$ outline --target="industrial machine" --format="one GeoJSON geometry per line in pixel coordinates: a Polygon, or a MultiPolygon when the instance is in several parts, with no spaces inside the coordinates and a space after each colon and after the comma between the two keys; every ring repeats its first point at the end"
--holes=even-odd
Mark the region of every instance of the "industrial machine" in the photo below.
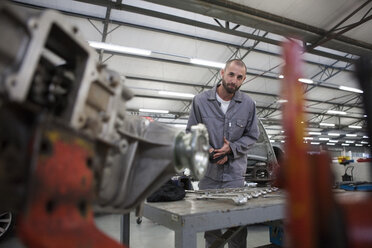
{"type": "Polygon", "coordinates": [[[194,178],[202,177],[208,162],[208,136],[206,128],[202,125],[192,127],[191,132],[187,134],[174,128],[140,118],[126,115],[124,103],[133,97],[131,92],[122,81],[118,74],[95,62],[95,53],[80,36],[78,28],[66,24],[63,16],[53,11],[42,12],[15,7],[3,0],[0,4],[0,26],[3,34],[0,39],[0,212],[10,211],[19,213],[17,228],[18,234],[25,244],[30,247],[120,247],[121,245],[105,236],[94,226],[93,211],[125,213],[139,206],[148,195],[176,173],[188,167],[194,178]]]}

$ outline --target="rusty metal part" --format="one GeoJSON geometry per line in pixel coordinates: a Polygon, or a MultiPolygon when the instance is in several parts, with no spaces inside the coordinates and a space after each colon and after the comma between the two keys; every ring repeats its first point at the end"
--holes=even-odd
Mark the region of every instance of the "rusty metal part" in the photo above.
{"type": "Polygon", "coordinates": [[[24,243],[30,247],[118,247],[122,247],[119,243],[109,238],[95,227],[91,204],[94,197],[94,177],[92,167],[92,162],[94,155],[94,143],[90,140],[76,134],[73,130],[60,127],[55,123],[48,123],[48,127],[40,128],[34,144],[37,149],[34,156],[35,168],[32,179],[30,193],[25,209],[20,216],[17,230],[24,243]]]}

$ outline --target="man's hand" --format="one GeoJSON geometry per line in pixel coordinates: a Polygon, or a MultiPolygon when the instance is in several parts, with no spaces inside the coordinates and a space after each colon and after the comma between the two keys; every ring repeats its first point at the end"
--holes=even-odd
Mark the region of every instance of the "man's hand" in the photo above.
{"type": "MultiPolygon", "coordinates": [[[[214,154],[213,158],[215,158],[219,157],[223,155],[226,155],[231,152],[231,149],[229,144],[231,143],[224,137],[224,144],[220,149],[216,149],[214,150],[214,154]]],[[[223,160],[225,159],[225,158],[223,159],[222,158],[219,162],[223,160]]],[[[227,160],[227,156],[226,159],[225,163],[227,160]]],[[[219,164],[221,163],[217,163],[219,164]]]]}
{"type": "Polygon", "coordinates": [[[223,158],[218,161],[217,162],[218,165],[222,165],[226,163],[228,161],[228,157],[226,154],[223,158]]]}

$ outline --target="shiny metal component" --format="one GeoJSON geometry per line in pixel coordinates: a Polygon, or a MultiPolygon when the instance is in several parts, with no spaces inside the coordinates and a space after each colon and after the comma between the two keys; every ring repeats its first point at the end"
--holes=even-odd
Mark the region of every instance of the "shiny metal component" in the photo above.
{"type": "Polygon", "coordinates": [[[142,201],[152,192],[158,188],[173,175],[179,172],[183,168],[189,168],[195,178],[200,179],[199,177],[204,175],[205,168],[208,162],[208,153],[206,149],[208,142],[208,138],[205,134],[206,130],[204,125],[199,125],[191,132],[187,134],[172,127],[155,122],[151,122],[146,119],[131,116],[127,116],[122,126],[118,128],[119,140],[127,140],[126,148],[126,152],[122,153],[112,150],[103,169],[100,183],[97,205],[97,210],[113,212],[125,212],[135,207],[142,201]]]}
{"type": "Polygon", "coordinates": [[[206,128],[203,124],[199,124],[191,127],[191,132],[187,134],[183,133],[183,132],[179,134],[176,140],[176,150],[175,159],[177,164],[176,167],[179,170],[183,168],[189,168],[194,176],[198,179],[202,178],[206,171],[206,168],[208,164],[208,148],[209,144],[208,139],[208,133],[206,128]]]}

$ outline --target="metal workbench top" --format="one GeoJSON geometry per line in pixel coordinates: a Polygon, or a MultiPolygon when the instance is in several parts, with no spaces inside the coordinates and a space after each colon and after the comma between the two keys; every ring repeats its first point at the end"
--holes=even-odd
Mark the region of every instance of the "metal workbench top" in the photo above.
{"type": "MultiPolygon", "coordinates": [[[[245,205],[238,206],[228,200],[196,200],[197,195],[188,193],[183,200],[171,202],[145,203],[143,216],[151,220],[167,227],[175,231],[175,248],[196,247],[196,233],[211,230],[237,226],[254,224],[283,219],[284,217],[284,205],[285,201],[284,196],[280,197],[262,197],[250,199],[245,205]]],[[[283,194],[276,191],[273,195],[283,194]]]]}

